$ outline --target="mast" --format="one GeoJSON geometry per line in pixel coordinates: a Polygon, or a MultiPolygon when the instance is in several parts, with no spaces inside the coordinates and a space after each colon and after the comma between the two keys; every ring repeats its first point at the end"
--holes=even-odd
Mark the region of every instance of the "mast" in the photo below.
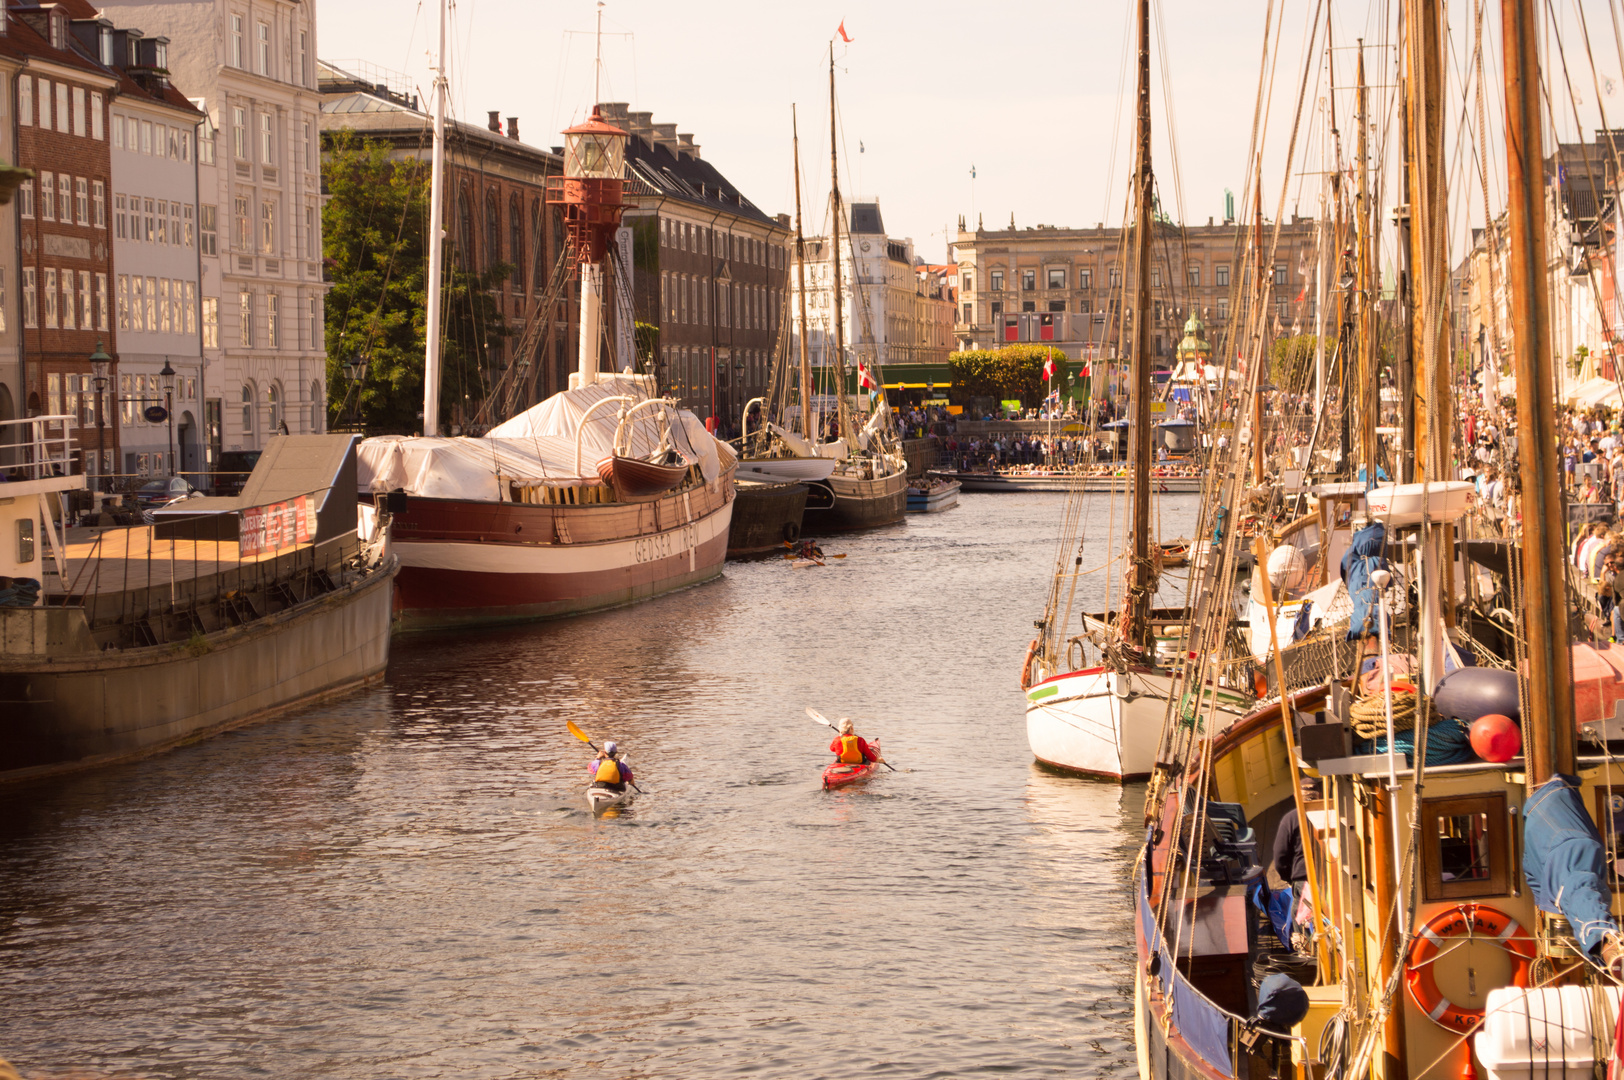
{"type": "Polygon", "coordinates": [[[796,213],[796,248],[798,284],[800,379],[800,425],[802,437],[815,444],[817,437],[812,427],[810,399],[812,386],[807,334],[805,263],[806,258],[802,216],[798,147],[798,130],[795,107],[792,103],[792,135],[796,213]]]}
{"type": "Polygon", "coordinates": [[[1256,161],[1256,192],[1254,210],[1254,246],[1256,265],[1256,296],[1254,307],[1257,330],[1256,359],[1259,369],[1254,384],[1251,429],[1254,485],[1261,485],[1265,482],[1262,420],[1263,416],[1262,405],[1267,369],[1264,343],[1267,337],[1267,320],[1266,301],[1268,286],[1268,269],[1264,264],[1261,174],[1261,154],[1256,161]]]}
{"type": "Polygon", "coordinates": [[[1414,481],[1447,481],[1451,425],[1448,331],[1444,316],[1449,271],[1446,262],[1446,200],[1443,154],[1441,15],[1438,0],[1409,0],[1411,16],[1408,34],[1411,58],[1408,81],[1410,152],[1409,218],[1410,266],[1408,297],[1414,331],[1412,351],[1413,387],[1414,481]]]}
{"type": "MultiPolygon", "coordinates": [[[[1370,232],[1373,220],[1368,184],[1368,90],[1361,37],[1358,44],[1357,65],[1357,115],[1358,119],[1357,156],[1356,242],[1357,336],[1357,380],[1354,384],[1359,392],[1359,446],[1362,463],[1366,471],[1366,488],[1373,487],[1377,476],[1377,459],[1375,427],[1380,405],[1378,381],[1375,376],[1371,339],[1369,264],[1370,260],[1370,232]]],[[[1345,406],[1352,407],[1352,399],[1345,406]]]]}
{"type": "Polygon", "coordinates": [[[431,437],[437,435],[441,374],[442,303],[441,284],[443,269],[445,145],[444,130],[448,84],[445,71],[447,0],[439,0],[439,50],[437,54],[433,89],[435,101],[433,123],[429,244],[426,290],[426,341],[424,383],[423,435],[431,437]]]}
{"type": "Polygon", "coordinates": [[[1124,640],[1143,651],[1149,645],[1149,614],[1156,581],[1150,557],[1150,413],[1151,379],[1149,345],[1151,326],[1150,260],[1151,256],[1152,190],[1150,92],[1149,0],[1138,0],[1138,150],[1135,236],[1135,311],[1129,456],[1131,478],[1130,563],[1124,613],[1124,640]]]}
{"type": "Polygon", "coordinates": [[[835,77],[833,44],[831,40],[829,77],[831,168],[831,214],[833,223],[831,256],[833,261],[835,347],[836,387],[837,412],[840,435],[846,437],[850,426],[845,395],[843,293],[840,248],[840,226],[842,214],[838,182],[838,162],[836,146],[835,77]]]}
{"type": "Polygon", "coordinates": [[[1530,788],[1558,773],[1572,774],[1576,755],[1570,644],[1564,591],[1563,512],[1556,432],[1550,311],[1544,263],[1546,252],[1536,11],[1533,0],[1502,0],[1507,139],[1511,324],[1518,329],[1515,352],[1519,463],[1523,533],[1521,545],[1527,672],[1523,726],[1530,788]]]}

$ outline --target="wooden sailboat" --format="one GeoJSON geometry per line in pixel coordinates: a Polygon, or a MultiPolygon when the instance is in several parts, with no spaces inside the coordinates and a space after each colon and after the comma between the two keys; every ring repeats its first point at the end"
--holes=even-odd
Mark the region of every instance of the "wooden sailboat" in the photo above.
{"type": "MultiPolygon", "coordinates": [[[[1421,334],[1415,356],[1419,410],[1416,483],[1444,489],[1443,510],[1387,527],[1376,518],[1356,535],[1347,584],[1370,617],[1355,634],[1374,669],[1373,687],[1345,677],[1283,695],[1214,736],[1193,725],[1168,739],[1168,759],[1183,763],[1154,780],[1147,794],[1145,844],[1136,879],[1135,1018],[1142,1078],[1301,1076],[1359,1080],[1587,1074],[1613,1059],[1624,959],[1613,898],[1624,776],[1600,722],[1577,715],[1573,657],[1596,648],[1576,644],[1568,623],[1547,288],[1536,19],[1533,0],[1504,0],[1512,319],[1517,328],[1519,467],[1525,501],[1517,582],[1520,649],[1446,672],[1451,570],[1447,553],[1449,412],[1437,393],[1449,364],[1443,335],[1421,334]],[[1401,566],[1414,573],[1417,602],[1400,620],[1413,624],[1415,672],[1400,680],[1392,653],[1393,574],[1401,566]],[[1271,837],[1285,855],[1270,859],[1271,837]]],[[[1442,15],[1436,0],[1407,4],[1405,79],[1418,325],[1436,327],[1448,292],[1444,221],[1442,15]]],[[[1193,713],[1209,715],[1210,693],[1197,688],[1193,713]]],[[[1611,677],[1594,687],[1612,704],[1611,677]]]]}

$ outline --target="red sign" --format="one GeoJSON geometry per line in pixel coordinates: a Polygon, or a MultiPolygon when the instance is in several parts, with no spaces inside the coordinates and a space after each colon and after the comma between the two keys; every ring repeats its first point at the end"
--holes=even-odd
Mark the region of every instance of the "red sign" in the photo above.
{"type": "Polygon", "coordinates": [[[310,541],[315,531],[316,507],[312,495],[301,495],[289,501],[242,510],[239,528],[239,553],[245,557],[275,552],[285,548],[310,541]]]}

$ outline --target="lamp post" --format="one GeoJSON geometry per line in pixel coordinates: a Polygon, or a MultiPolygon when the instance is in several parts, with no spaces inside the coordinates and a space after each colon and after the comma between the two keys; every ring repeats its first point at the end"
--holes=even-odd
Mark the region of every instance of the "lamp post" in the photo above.
{"type": "Polygon", "coordinates": [[[169,474],[172,479],[176,475],[175,463],[174,426],[173,421],[172,398],[176,374],[167,357],[165,364],[159,373],[164,394],[165,407],[167,415],[169,444],[169,474]]]}
{"type": "Polygon", "coordinates": [[[94,385],[96,390],[96,422],[98,431],[96,469],[96,489],[101,490],[103,486],[104,438],[104,424],[103,395],[109,380],[109,368],[112,358],[105,352],[103,342],[99,341],[97,347],[88,359],[92,368],[94,385]]]}
{"type": "Polygon", "coordinates": [[[358,424],[360,419],[361,405],[361,388],[366,378],[369,365],[369,357],[363,353],[360,357],[344,361],[341,366],[350,388],[346,393],[345,402],[347,406],[350,392],[355,393],[355,403],[354,420],[358,424]]]}

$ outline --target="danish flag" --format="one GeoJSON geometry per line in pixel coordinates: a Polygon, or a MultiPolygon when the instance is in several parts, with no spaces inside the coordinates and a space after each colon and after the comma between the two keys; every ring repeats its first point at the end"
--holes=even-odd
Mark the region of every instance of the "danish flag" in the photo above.
{"type": "Polygon", "coordinates": [[[1052,355],[1046,358],[1043,368],[1043,376],[1045,380],[1052,380],[1055,372],[1055,365],[1052,355]]]}
{"type": "Polygon", "coordinates": [[[865,364],[859,362],[857,371],[858,377],[858,384],[860,389],[874,389],[876,385],[865,364]]]}

